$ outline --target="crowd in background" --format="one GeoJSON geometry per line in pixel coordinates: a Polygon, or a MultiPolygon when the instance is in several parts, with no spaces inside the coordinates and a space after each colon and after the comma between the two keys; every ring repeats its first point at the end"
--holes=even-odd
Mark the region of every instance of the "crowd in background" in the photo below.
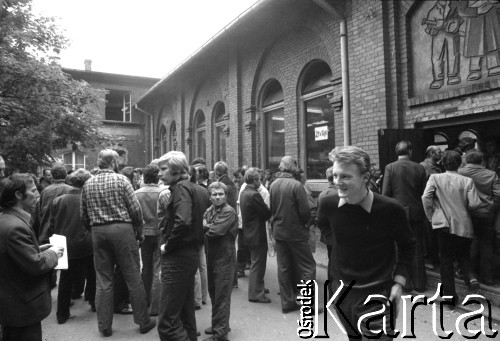
{"type": "MultiPolygon", "coordinates": [[[[316,225],[321,229],[321,241],[328,247],[328,277],[333,283],[340,278],[335,256],[336,241],[326,224],[318,221],[317,208],[338,194],[338,180],[332,166],[325,172],[330,186],[317,196],[308,187],[304,174],[293,157],[283,156],[278,172],[243,166],[230,174],[228,164],[219,160],[211,170],[203,159],[195,159],[189,164],[183,152],[170,152],[143,168],[126,167],[119,169],[117,153],[111,150],[103,150],[99,155],[98,166],[89,172],[84,169],[68,171],[62,164],[43,170],[41,179],[29,173],[13,175],[4,180],[0,204],[5,212],[0,216],[2,224],[6,223],[9,212],[25,223],[20,229],[33,256],[25,264],[12,263],[30,268],[26,271],[52,288],[56,286],[56,264],[62,250],[49,246],[49,239],[54,233],[66,236],[69,268],[60,271],[56,317],[60,325],[71,319],[70,308],[73,300],[83,297],[97,315],[98,329],[103,336],[111,336],[113,313],[133,315],[141,333],[146,333],[157,325],[154,316],[158,316],[158,329],[161,340],[196,340],[199,335],[194,312],[210,301],[212,305],[212,325],[205,330],[212,340],[226,340],[230,331],[229,322],[232,289],[238,287],[238,279],[248,275],[248,300],[253,303],[271,303],[264,280],[268,255],[276,255],[281,305],[284,314],[299,309],[296,284],[301,280],[316,279],[316,263],[313,256],[316,246],[316,225]],[[34,187],[32,204],[26,204],[22,191],[34,187]],[[18,206],[29,214],[19,214],[18,206]]],[[[411,141],[401,141],[396,145],[397,160],[384,168],[384,176],[372,163],[366,185],[372,192],[396,199],[403,205],[416,246],[414,258],[407,268],[406,291],[424,292],[427,288],[426,268],[440,271],[444,294],[456,297],[455,277],[462,278],[472,291],[481,285],[495,285],[500,264],[500,210],[500,154],[496,139],[488,139],[478,146],[475,140],[462,139],[456,149],[443,151],[437,146],[428,146],[425,161],[413,160],[411,141]]],[[[13,320],[0,312],[0,321],[4,326],[4,340],[13,340],[27,330],[26,321],[34,322],[36,335],[41,335],[40,321],[48,315],[47,302],[38,302],[45,309],[33,319],[13,320]]],[[[0,175],[4,177],[5,163],[0,157],[0,175]]]]}

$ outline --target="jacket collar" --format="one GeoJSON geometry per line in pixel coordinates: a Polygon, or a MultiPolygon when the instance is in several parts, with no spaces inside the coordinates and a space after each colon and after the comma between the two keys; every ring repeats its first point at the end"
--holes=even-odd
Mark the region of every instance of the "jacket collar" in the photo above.
{"type": "MultiPolygon", "coordinates": [[[[352,204],[354,205],[358,205],[362,207],[366,212],[370,213],[371,212],[372,204],[373,206],[374,195],[372,191],[368,189],[368,192],[364,199],[360,202],[356,204],[352,204]]],[[[344,198],[340,198],[338,205],[338,207],[340,207],[346,204],[348,204],[347,200],[344,198]]]]}
{"type": "Polygon", "coordinates": [[[31,215],[27,212],[19,208],[15,207],[12,207],[4,211],[5,214],[11,214],[17,217],[25,222],[28,226],[30,225],[31,215]]]}
{"type": "Polygon", "coordinates": [[[485,167],[481,165],[477,164],[467,164],[463,167],[465,168],[476,169],[484,169],[485,167]]]}

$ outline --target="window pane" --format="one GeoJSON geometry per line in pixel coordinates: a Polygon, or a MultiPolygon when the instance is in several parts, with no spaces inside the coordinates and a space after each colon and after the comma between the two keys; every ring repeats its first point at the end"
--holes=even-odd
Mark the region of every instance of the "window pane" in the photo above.
{"type": "Polygon", "coordinates": [[[197,137],[196,141],[197,145],[197,157],[200,157],[206,159],[206,131],[204,130],[202,130],[197,132],[197,137]]]}
{"type": "Polygon", "coordinates": [[[273,81],[266,87],[265,92],[263,99],[262,106],[264,107],[273,104],[277,103],[284,100],[284,96],[282,88],[278,81],[273,81]]]}
{"type": "Polygon", "coordinates": [[[220,126],[216,128],[216,144],[217,152],[216,156],[218,160],[216,161],[226,161],[226,136],[224,132],[223,131],[224,126],[220,126]]]}
{"type": "Polygon", "coordinates": [[[274,172],[278,171],[278,167],[280,163],[282,157],[285,156],[285,139],[284,110],[285,109],[282,108],[266,113],[265,114],[266,124],[267,144],[266,148],[267,152],[267,168],[274,172]]]}
{"type": "Polygon", "coordinates": [[[72,152],[68,152],[63,155],[63,160],[65,165],[70,165],[71,167],[72,163],[72,152]]]}
{"type": "Polygon", "coordinates": [[[84,163],[84,154],[82,153],[75,153],[75,164],[76,162],[75,169],[79,168],[82,168],[84,163]],[[81,165],[81,167],[76,167],[76,166],[77,165],[81,165]]]}
{"type": "Polygon", "coordinates": [[[332,164],[328,157],[329,152],[335,147],[334,132],[334,113],[326,95],[305,102],[306,119],[307,161],[307,175],[308,179],[322,179],[326,178],[325,171],[332,164]]]}

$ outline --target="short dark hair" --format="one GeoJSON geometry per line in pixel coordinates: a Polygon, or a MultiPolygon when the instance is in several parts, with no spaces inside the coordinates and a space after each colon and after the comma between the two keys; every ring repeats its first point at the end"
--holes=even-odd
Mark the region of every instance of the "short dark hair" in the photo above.
{"type": "Polygon", "coordinates": [[[70,185],[75,187],[82,188],[86,181],[92,177],[92,174],[84,168],[79,168],[81,169],[76,170],[69,175],[68,174],[67,183],[70,185]]]}
{"type": "Polygon", "coordinates": [[[196,165],[195,168],[198,174],[198,180],[204,180],[208,179],[209,175],[209,173],[207,167],[204,165],[196,165]]]}
{"type": "Polygon", "coordinates": [[[133,183],[134,173],[134,168],[129,166],[125,167],[120,171],[121,174],[125,176],[129,179],[131,184],[133,183]]]}
{"type": "Polygon", "coordinates": [[[326,170],[326,174],[327,180],[331,183],[333,183],[333,167],[334,166],[330,167],[326,170]]]}
{"type": "Polygon", "coordinates": [[[203,158],[196,158],[192,161],[191,165],[195,165],[200,164],[206,165],[206,160],[203,158]]]}
{"type": "Polygon", "coordinates": [[[23,194],[23,200],[26,196],[26,191],[29,185],[35,184],[32,178],[29,174],[21,173],[16,173],[2,180],[2,189],[0,195],[0,206],[6,209],[13,207],[17,202],[16,192],[20,191],[19,192],[23,194]]]}
{"type": "Polygon", "coordinates": [[[446,171],[457,171],[460,166],[462,162],[461,154],[454,150],[446,150],[443,154],[442,159],[442,163],[446,171]]]}
{"type": "Polygon", "coordinates": [[[472,150],[467,151],[465,158],[466,163],[469,164],[477,164],[481,165],[483,161],[483,153],[475,149],[470,149],[472,150]]]}
{"type": "Polygon", "coordinates": [[[61,165],[57,165],[51,168],[51,174],[54,180],[63,180],[65,179],[67,175],[67,171],[65,167],[61,165]]]}
{"type": "Polygon", "coordinates": [[[411,142],[407,140],[403,140],[398,142],[395,148],[396,154],[399,156],[409,155],[413,148],[411,142]]]}
{"type": "Polygon", "coordinates": [[[197,175],[195,167],[191,165],[188,166],[189,174],[189,178],[190,182],[195,183],[197,182],[197,175]]]}
{"type": "Polygon", "coordinates": [[[159,175],[160,169],[157,165],[151,164],[147,166],[146,166],[143,171],[143,180],[145,184],[150,184],[154,183],[155,184],[159,182],[159,175]]]}

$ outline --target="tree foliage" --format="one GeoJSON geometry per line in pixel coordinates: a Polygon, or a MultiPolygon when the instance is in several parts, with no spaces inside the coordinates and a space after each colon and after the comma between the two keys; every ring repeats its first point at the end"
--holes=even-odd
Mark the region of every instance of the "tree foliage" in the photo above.
{"type": "Polygon", "coordinates": [[[31,0],[2,0],[0,5],[0,153],[10,167],[26,171],[34,171],[38,165],[46,165],[52,162],[55,150],[65,148],[69,145],[93,148],[105,142],[106,138],[99,129],[101,123],[98,108],[105,103],[103,90],[95,89],[85,82],[72,79],[70,75],[64,73],[57,61],[59,52],[67,47],[68,42],[57,26],[54,18],[40,16],[32,13],[31,0]]]}

